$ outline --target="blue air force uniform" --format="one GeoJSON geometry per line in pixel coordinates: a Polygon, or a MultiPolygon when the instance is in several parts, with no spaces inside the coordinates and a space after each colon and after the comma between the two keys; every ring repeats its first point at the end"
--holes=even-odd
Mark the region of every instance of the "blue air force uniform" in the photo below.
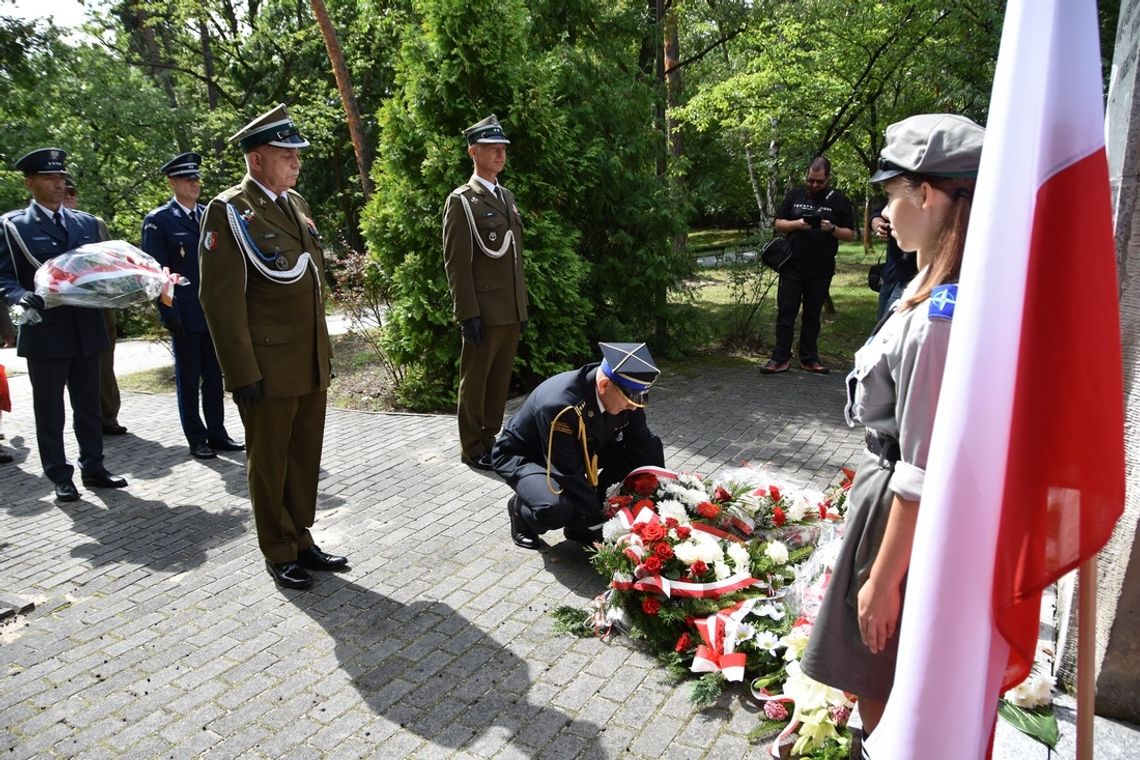
{"type": "Polygon", "coordinates": [[[649,430],[644,409],[648,388],[659,373],[644,344],[602,344],[605,361],[553,376],[539,385],[508,421],[493,448],[491,458],[495,471],[516,491],[510,507],[514,543],[527,548],[534,548],[514,535],[521,529],[526,537],[528,527],[532,538],[549,530],[564,528],[570,538],[588,537],[603,520],[601,504],[606,489],[640,466],[664,466],[663,442],[649,430]],[[634,407],[612,415],[604,410],[597,389],[598,372],[613,381],[634,407]],[[626,371],[631,361],[640,365],[634,372],[626,371]]]}
{"type": "MultiPolygon", "coordinates": [[[[224,397],[222,373],[199,297],[199,257],[200,223],[206,207],[196,202],[190,210],[181,205],[175,197],[150,212],[143,221],[141,247],[162,265],[187,278],[191,284],[175,288],[173,303],[169,307],[159,300],[157,304],[161,320],[171,333],[174,355],[179,416],[186,439],[196,456],[209,455],[201,447],[208,444],[225,448],[229,438],[224,422],[224,397]],[[205,424],[199,412],[199,388],[205,424]]],[[[171,178],[198,179],[201,155],[186,152],[166,163],[160,170],[171,178]]]]}
{"type": "MultiPolygon", "coordinates": [[[[79,464],[84,480],[97,480],[101,486],[107,474],[104,465],[100,397],[101,353],[110,346],[103,317],[95,310],[63,305],[40,310],[42,321],[18,328],[17,355],[26,358],[32,387],[37,443],[45,475],[58,486],[70,485],[66,500],[79,497],[70,483],[74,470],[65,457],[63,434],[65,418],[63,395],[66,386],[71,399],[74,431],[79,445],[79,464]]],[[[3,215],[0,239],[0,290],[9,306],[34,293],[34,274],[41,264],[79,246],[109,239],[103,221],[90,214],[60,206],[55,212],[33,200],[26,208],[3,215]]],[[[18,159],[15,167],[29,177],[39,174],[64,174],[65,151],[47,147],[30,153],[18,159]]]]}

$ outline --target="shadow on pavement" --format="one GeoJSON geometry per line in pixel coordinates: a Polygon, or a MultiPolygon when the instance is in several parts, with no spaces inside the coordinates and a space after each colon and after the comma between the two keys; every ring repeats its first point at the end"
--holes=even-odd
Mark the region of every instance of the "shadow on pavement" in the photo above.
{"type": "Polygon", "coordinates": [[[568,757],[593,748],[600,730],[594,724],[574,719],[549,706],[532,704],[526,696],[531,686],[527,663],[447,604],[437,601],[417,601],[406,604],[346,581],[342,588],[323,598],[312,595],[289,595],[290,600],[325,629],[334,641],[338,662],[373,712],[437,745],[456,749],[486,742],[516,743],[522,752],[542,751],[554,743],[575,745],[568,757]]]}
{"type": "Polygon", "coordinates": [[[92,492],[80,486],[81,501],[54,505],[72,520],[74,531],[93,539],[70,549],[71,556],[84,558],[96,566],[120,563],[132,564],[163,572],[184,572],[205,564],[209,550],[233,540],[245,532],[249,511],[244,509],[232,509],[221,513],[208,511],[197,505],[175,505],[135,497],[127,489],[92,492]]]}
{"type": "MultiPolygon", "coordinates": [[[[550,549],[541,554],[545,570],[567,589],[588,598],[592,598],[605,590],[607,582],[593,567],[590,560],[591,555],[586,545],[570,540],[563,540],[557,543],[552,543],[550,549]]],[[[543,537],[548,541],[553,542],[561,538],[561,531],[551,531],[543,537]]]]}

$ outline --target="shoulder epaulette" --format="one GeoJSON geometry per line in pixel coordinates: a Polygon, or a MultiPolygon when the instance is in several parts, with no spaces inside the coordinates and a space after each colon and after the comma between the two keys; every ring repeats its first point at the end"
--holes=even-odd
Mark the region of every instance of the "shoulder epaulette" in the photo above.
{"type": "Polygon", "coordinates": [[[471,189],[469,185],[465,184],[457,187],[451,192],[451,195],[461,195],[465,190],[471,189]]]}
{"type": "Polygon", "coordinates": [[[951,321],[955,309],[958,287],[956,283],[934,286],[929,299],[928,318],[951,321]]]}
{"type": "Polygon", "coordinates": [[[241,193],[243,189],[241,185],[236,185],[222,192],[214,199],[215,201],[219,200],[224,202],[228,202],[241,193]]]}

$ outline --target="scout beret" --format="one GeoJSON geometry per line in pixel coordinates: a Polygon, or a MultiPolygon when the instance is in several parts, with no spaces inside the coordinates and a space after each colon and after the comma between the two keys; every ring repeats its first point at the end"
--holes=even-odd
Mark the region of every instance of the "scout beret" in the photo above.
{"type": "Polygon", "coordinates": [[[66,151],[58,148],[41,148],[32,151],[17,159],[14,165],[17,170],[28,176],[35,174],[66,174],[65,162],[67,155],[66,151]]]}
{"type": "Polygon", "coordinates": [[[202,155],[192,152],[187,152],[179,155],[168,161],[160,167],[159,171],[172,178],[199,179],[202,155]]]}
{"type": "Polygon", "coordinates": [[[612,381],[633,404],[640,407],[645,405],[649,389],[657,379],[660,373],[645,343],[607,343],[603,342],[598,344],[604,358],[600,368],[604,375],[612,381]]]}
{"type": "Polygon", "coordinates": [[[463,133],[467,139],[469,146],[477,143],[484,144],[509,144],[510,140],[506,136],[496,116],[492,114],[464,130],[463,133]]]}
{"type": "Polygon", "coordinates": [[[310,143],[303,138],[288,114],[285,105],[281,103],[250,122],[229,138],[231,142],[238,142],[244,152],[248,152],[262,145],[268,145],[284,148],[299,149],[309,147],[310,143]]]}
{"type": "Polygon", "coordinates": [[[951,114],[920,114],[890,125],[885,131],[886,144],[880,154],[877,172],[870,178],[872,183],[882,182],[904,173],[914,173],[938,177],[961,178],[977,177],[985,130],[967,117],[951,114]]]}

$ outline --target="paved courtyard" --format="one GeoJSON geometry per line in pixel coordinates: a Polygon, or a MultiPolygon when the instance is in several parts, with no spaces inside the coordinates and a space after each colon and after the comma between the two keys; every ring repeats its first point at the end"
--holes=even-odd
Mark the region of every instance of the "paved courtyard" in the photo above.
{"type": "MultiPolygon", "coordinates": [[[[4,416],[5,444],[18,461],[0,468],[0,608],[23,610],[0,623],[0,757],[261,758],[734,758],[763,756],[744,736],[757,724],[757,706],[737,687],[711,709],[695,714],[688,704],[688,688],[668,686],[653,658],[621,638],[608,642],[555,635],[549,611],[562,604],[583,605],[606,587],[577,544],[563,541],[542,554],[517,549],[509,540],[505,510],[508,489],[501,481],[460,464],[454,416],[329,411],[315,536],[322,547],[351,557],[351,572],[320,575],[311,591],[285,591],[274,586],[257,551],[241,454],[204,462],[190,458],[179,428],[174,396],[124,393],[121,421],[131,433],[106,440],[107,467],[131,481],[124,491],[82,491],[78,503],[54,502],[36,455],[27,377],[12,379],[15,413],[4,416]]],[[[665,442],[668,467],[708,474],[745,461],[824,487],[860,451],[861,435],[842,424],[843,374],[761,376],[756,367],[696,361],[669,370],[656,385],[648,419],[665,442]]],[[[1045,750],[999,752],[995,757],[1045,757],[1045,750]]],[[[230,407],[230,432],[240,438],[241,424],[230,407]]],[[[134,354],[120,343],[121,373],[134,354]]],[[[12,350],[0,356],[11,368],[12,350]]]]}

